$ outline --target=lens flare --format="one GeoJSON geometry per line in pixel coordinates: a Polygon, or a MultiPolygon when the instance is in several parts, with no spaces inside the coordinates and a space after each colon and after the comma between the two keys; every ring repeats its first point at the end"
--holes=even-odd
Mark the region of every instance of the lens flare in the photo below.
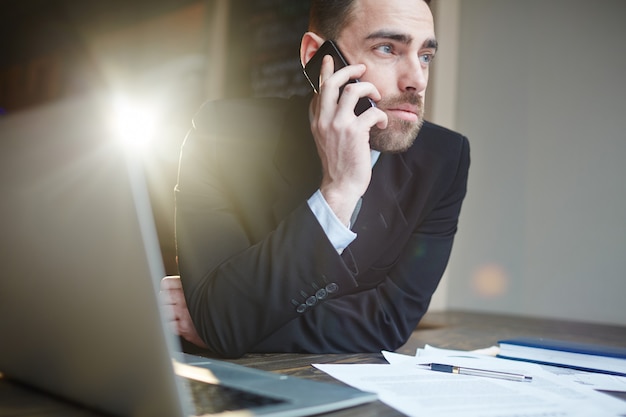
{"type": "Polygon", "coordinates": [[[140,151],[145,149],[151,143],[155,136],[157,128],[158,118],[158,114],[152,106],[120,96],[117,96],[113,102],[112,116],[112,126],[115,137],[123,146],[133,150],[140,151]]]}
{"type": "Polygon", "coordinates": [[[496,298],[505,294],[509,285],[509,278],[505,270],[500,265],[494,264],[485,264],[476,269],[472,277],[472,287],[474,292],[483,298],[496,298]]]}

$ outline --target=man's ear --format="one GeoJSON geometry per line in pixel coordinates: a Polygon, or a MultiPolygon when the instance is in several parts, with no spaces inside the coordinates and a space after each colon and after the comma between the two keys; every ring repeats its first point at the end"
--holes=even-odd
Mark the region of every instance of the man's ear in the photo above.
{"type": "Polygon", "coordinates": [[[313,56],[324,42],[323,38],[313,32],[306,32],[303,36],[301,42],[300,55],[301,63],[303,68],[313,56]]]}

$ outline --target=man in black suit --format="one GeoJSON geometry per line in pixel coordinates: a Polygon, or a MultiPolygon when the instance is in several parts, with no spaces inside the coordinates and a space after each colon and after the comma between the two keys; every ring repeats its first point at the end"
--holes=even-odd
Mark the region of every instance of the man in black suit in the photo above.
{"type": "Polygon", "coordinates": [[[335,40],[351,65],[334,72],[333,60],[326,56],[322,64],[320,93],[307,98],[234,100],[207,103],[194,118],[193,127],[183,145],[176,196],[176,228],[180,277],[165,277],[161,287],[169,296],[174,330],[184,338],[215,353],[233,358],[248,352],[366,352],[395,349],[405,342],[425,312],[447,264],[466,187],[469,164],[469,145],[466,137],[422,120],[429,65],[437,51],[432,14],[425,0],[361,0],[343,1],[313,0],[309,31],[302,38],[300,56],[304,66],[327,38],[335,40]],[[377,105],[357,116],[353,110],[360,97],[370,97],[377,105]],[[352,78],[362,82],[346,84],[352,78]]]}

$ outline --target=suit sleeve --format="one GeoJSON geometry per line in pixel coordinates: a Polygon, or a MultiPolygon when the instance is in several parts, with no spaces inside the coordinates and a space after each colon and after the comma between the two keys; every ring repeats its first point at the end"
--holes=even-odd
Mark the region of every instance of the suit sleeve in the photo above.
{"type": "Polygon", "coordinates": [[[461,207],[466,192],[469,164],[469,142],[462,137],[457,169],[454,180],[445,195],[427,217],[410,236],[397,261],[391,269],[371,272],[380,274],[380,283],[370,288],[362,288],[358,291],[330,301],[313,309],[298,321],[292,321],[255,347],[255,351],[268,352],[287,349],[298,352],[376,352],[382,349],[393,350],[405,343],[426,311],[432,296],[444,272],[451,252],[461,207]]]}

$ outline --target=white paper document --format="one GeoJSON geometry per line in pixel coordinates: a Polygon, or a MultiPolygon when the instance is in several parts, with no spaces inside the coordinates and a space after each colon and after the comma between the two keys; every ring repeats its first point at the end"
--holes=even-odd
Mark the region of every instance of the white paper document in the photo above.
{"type": "Polygon", "coordinates": [[[585,386],[564,380],[544,370],[537,365],[473,354],[469,352],[459,352],[450,356],[442,352],[433,355],[411,356],[383,352],[390,364],[327,364],[314,366],[347,384],[366,391],[376,392],[381,400],[388,405],[409,416],[427,416],[450,417],[456,416],[473,417],[543,417],[548,416],[571,417],[594,417],[626,415],[626,402],[599,392],[585,386]],[[533,377],[532,382],[511,381],[499,379],[446,373],[423,369],[418,363],[436,363],[434,362],[504,372],[522,372],[533,377]]]}
{"type": "MultiPolygon", "coordinates": [[[[543,370],[560,377],[562,379],[592,388],[598,390],[626,392],[626,377],[622,376],[590,372],[569,368],[546,365],[539,365],[543,370]]],[[[427,345],[423,348],[417,350],[415,357],[421,357],[437,355],[452,356],[458,355],[465,356],[479,354],[485,354],[491,356],[496,356],[499,351],[499,347],[495,346],[469,352],[443,349],[427,345]]],[[[382,352],[390,364],[396,361],[403,361],[412,356],[400,355],[390,352],[382,352]]],[[[519,362],[526,365],[529,362],[519,362]]]]}

